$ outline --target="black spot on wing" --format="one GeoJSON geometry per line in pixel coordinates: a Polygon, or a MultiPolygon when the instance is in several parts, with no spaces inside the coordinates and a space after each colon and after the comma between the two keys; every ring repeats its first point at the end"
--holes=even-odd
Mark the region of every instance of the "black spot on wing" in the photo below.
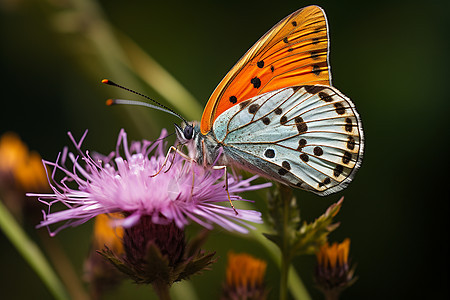
{"type": "Polygon", "coordinates": [[[307,143],[306,139],[303,138],[299,140],[299,145],[297,149],[297,151],[301,151],[305,146],[307,143]]]}
{"type": "Polygon", "coordinates": [[[272,149],[267,149],[264,154],[267,158],[274,158],[275,156],[275,151],[272,149]]]}
{"type": "Polygon", "coordinates": [[[250,81],[254,88],[258,88],[261,87],[261,80],[257,77],[255,77],[250,80],[252,81],[250,81]]]}
{"type": "Polygon", "coordinates": [[[320,53],[316,51],[312,51],[310,54],[312,59],[315,60],[317,60],[319,58],[320,54],[320,53]]]}
{"type": "Polygon", "coordinates": [[[254,114],[258,111],[259,107],[259,105],[257,104],[253,104],[249,106],[248,111],[250,114],[254,114]]]}
{"type": "Polygon", "coordinates": [[[320,187],[322,187],[327,184],[331,183],[331,179],[328,177],[326,178],[322,181],[322,182],[317,185],[320,187]]]}
{"type": "Polygon", "coordinates": [[[324,92],[320,92],[319,95],[319,96],[321,99],[322,100],[326,102],[331,102],[333,100],[331,96],[324,92]]]}
{"type": "Polygon", "coordinates": [[[348,132],[352,132],[353,125],[352,122],[351,118],[346,118],[345,121],[346,122],[345,129],[348,132]]]}
{"type": "Polygon", "coordinates": [[[352,154],[346,151],[345,150],[342,160],[344,164],[348,164],[350,162],[352,158],[352,154]]]}
{"type": "Polygon", "coordinates": [[[243,102],[242,102],[238,105],[240,105],[240,109],[242,110],[251,102],[248,100],[243,102]]]}
{"type": "Polygon", "coordinates": [[[343,166],[338,164],[338,166],[337,164],[334,170],[334,175],[335,177],[339,177],[342,173],[344,169],[344,167],[343,166]]]}
{"type": "Polygon", "coordinates": [[[337,114],[341,115],[345,113],[345,109],[342,103],[338,102],[333,104],[335,105],[334,106],[337,114]]]}
{"type": "Polygon", "coordinates": [[[324,153],[322,148],[317,146],[315,147],[314,147],[313,151],[314,155],[319,156],[323,155],[323,153],[324,153]]]}
{"type": "Polygon", "coordinates": [[[326,88],[322,86],[305,85],[307,86],[302,86],[305,88],[306,92],[307,92],[311,94],[316,94],[320,92],[324,89],[326,88]]]}
{"type": "Polygon", "coordinates": [[[320,75],[321,71],[321,70],[320,66],[316,65],[314,65],[312,69],[312,73],[316,75],[316,76],[320,75]]]}
{"type": "Polygon", "coordinates": [[[349,136],[348,139],[347,144],[347,148],[351,150],[354,150],[356,142],[354,138],[351,136],[349,136]]]}
{"type": "Polygon", "coordinates": [[[302,86],[292,86],[291,89],[295,92],[293,93],[297,92],[301,87],[302,89],[302,86]]]}
{"type": "Polygon", "coordinates": [[[278,170],[278,174],[282,176],[283,176],[289,172],[285,169],[282,168],[278,170]]]}
{"type": "Polygon", "coordinates": [[[306,153],[302,153],[300,156],[300,158],[303,162],[307,162],[309,161],[309,157],[306,153]]]}
{"type": "Polygon", "coordinates": [[[286,161],[283,161],[282,163],[282,167],[286,169],[286,170],[290,170],[291,168],[290,163],[286,161]]]}
{"type": "Polygon", "coordinates": [[[301,117],[296,117],[295,119],[295,123],[298,131],[300,134],[306,132],[308,128],[306,123],[305,123],[301,117]]]}

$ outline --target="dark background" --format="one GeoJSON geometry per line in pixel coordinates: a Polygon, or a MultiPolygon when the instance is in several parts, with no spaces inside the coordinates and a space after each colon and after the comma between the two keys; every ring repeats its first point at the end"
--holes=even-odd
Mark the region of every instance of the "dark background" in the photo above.
{"type": "MultiPolygon", "coordinates": [[[[302,191],[296,191],[303,219],[311,221],[344,194],[345,200],[337,219],[342,224],[330,237],[330,241],[341,241],[347,237],[351,238],[351,255],[359,280],[343,294],[343,299],[439,299],[448,294],[449,273],[448,268],[448,160],[449,132],[447,128],[450,98],[448,94],[449,1],[230,1],[211,2],[165,1],[154,3],[147,1],[0,1],[0,89],[1,93],[0,132],[16,131],[30,148],[39,152],[45,159],[54,160],[63,146],[70,144],[66,132],[71,130],[78,138],[86,128],[89,132],[84,148],[106,153],[113,149],[120,128],[125,128],[133,139],[155,139],[162,127],[172,130],[175,119],[163,113],[139,108],[105,107],[104,100],[119,95],[118,90],[99,84],[102,78],[107,77],[143,92],[166,103],[164,98],[123,67],[115,69],[103,63],[104,54],[97,51],[87,37],[90,26],[102,16],[122,33],[130,37],[186,87],[203,106],[219,81],[248,48],[279,20],[299,8],[316,3],[324,8],[329,19],[333,84],[354,101],[362,118],[366,139],[363,165],[350,187],[337,195],[321,198],[302,191]],[[133,115],[144,115],[137,122],[145,127],[144,131],[134,125],[133,115]],[[71,19],[74,14],[79,22],[74,31],[71,19]]],[[[206,248],[217,251],[220,258],[213,270],[194,278],[193,282],[200,299],[216,298],[223,279],[227,250],[245,251],[269,261],[267,281],[272,288],[271,299],[277,299],[278,270],[265,251],[255,242],[217,230],[212,233],[206,248]]],[[[6,299],[33,298],[45,299],[51,297],[41,282],[4,236],[0,233],[0,296],[6,299]]],[[[82,263],[88,251],[92,223],[63,231],[56,238],[67,252],[78,272],[82,275],[82,263]]],[[[294,264],[315,300],[322,296],[313,286],[312,275],[315,257],[309,256],[296,259],[294,264]]],[[[138,287],[126,282],[109,299],[129,298],[146,299],[153,294],[148,287],[138,287]]],[[[33,224],[27,224],[26,230],[32,237],[36,235],[33,224]]],[[[257,205],[264,210],[264,200],[259,198],[257,205]]],[[[100,39],[99,43],[108,50],[108,43],[100,39]]],[[[196,115],[198,121],[202,115],[199,110],[196,115]]]]}

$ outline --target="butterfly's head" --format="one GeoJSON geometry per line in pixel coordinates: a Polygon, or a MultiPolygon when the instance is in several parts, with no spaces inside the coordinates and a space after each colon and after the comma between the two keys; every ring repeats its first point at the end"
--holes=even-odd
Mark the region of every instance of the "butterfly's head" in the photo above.
{"type": "Polygon", "coordinates": [[[199,143],[199,138],[201,138],[199,135],[200,131],[199,126],[194,122],[182,122],[181,126],[174,124],[177,137],[178,143],[186,146],[188,150],[188,154],[192,159],[197,160],[199,155],[199,151],[197,146],[199,143]]]}
{"type": "Polygon", "coordinates": [[[199,131],[194,122],[182,122],[181,126],[174,124],[175,126],[176,133],[178,140],[181,144],[191,144],[194,139],[195,141],[195,136],[197,135],[199,131]]]}

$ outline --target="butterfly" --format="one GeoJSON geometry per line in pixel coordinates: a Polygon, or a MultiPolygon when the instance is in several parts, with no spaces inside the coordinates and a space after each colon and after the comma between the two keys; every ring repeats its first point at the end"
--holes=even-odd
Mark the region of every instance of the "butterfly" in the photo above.
{"type": "MultiPolygon", "coordinates": [[[[289,186],[309,191],[322,196],[337,192],[345,188],[352,180],[362,161],[364,145],[363,131],[360,116],[351,100],[331,85],[331,77],[329,61],[329,47],[328,24],[324,10],[317,6],[308,6],[294,12],[279,22],[255,43],[228,73],[215,89],[206,105],[200,122],[186,122],[183,118],[166,107],[162,109],[184,120],[181,126],[175,125],[178,139],[181,144],[187,145],[190,158],[205,166],[235,166],[289,186]]],[[[127,100],[126,104],[136,104],[127,100]]]]}
{"type": "Polygon", "coordinates": [[[218,164],[225,165],[233,165],[292,187],[300,188],[321,195],[327,195],[342,190],[350,183],[361,164],[363,154],[364,142],[361,120],[351,100],[331,85],[331,77],[329,61],[329,47],[328,24],[324,10],[317,6],[309,6],[298,10],[282,20],[257,41],[226,75],[213,92],[204,110],[200,123],[193,122],[176,127],[177,136],[181,143],[188,144],[194,160],[201,164],[212,165],[221,153],[218,164]]]}

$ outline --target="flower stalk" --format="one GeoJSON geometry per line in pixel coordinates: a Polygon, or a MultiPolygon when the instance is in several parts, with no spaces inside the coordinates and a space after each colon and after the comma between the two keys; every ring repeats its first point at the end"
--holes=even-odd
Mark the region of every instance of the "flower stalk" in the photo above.
{"type": "Polygon", "coordinates": [[[169,300],[171,299],[170,294],[170,287],[168,284],[161,280],[157,280],[152,283],[152,285],[154,290],[160,300],[169,300]]]}
{"type": "Polygon", "coordinates": [[[283,238],[281,250],[281,266],[280,273],[281,271],[280,281],[280,300],[287,299],[288,293],[288,276],[292,258],[289,252],[289,217],[288,213],[290,208],[290,202],[292,198],[292,189],[284,186],[280,186],[281,198],[283,202],[283,230],[282,234],[283,238]]]}

